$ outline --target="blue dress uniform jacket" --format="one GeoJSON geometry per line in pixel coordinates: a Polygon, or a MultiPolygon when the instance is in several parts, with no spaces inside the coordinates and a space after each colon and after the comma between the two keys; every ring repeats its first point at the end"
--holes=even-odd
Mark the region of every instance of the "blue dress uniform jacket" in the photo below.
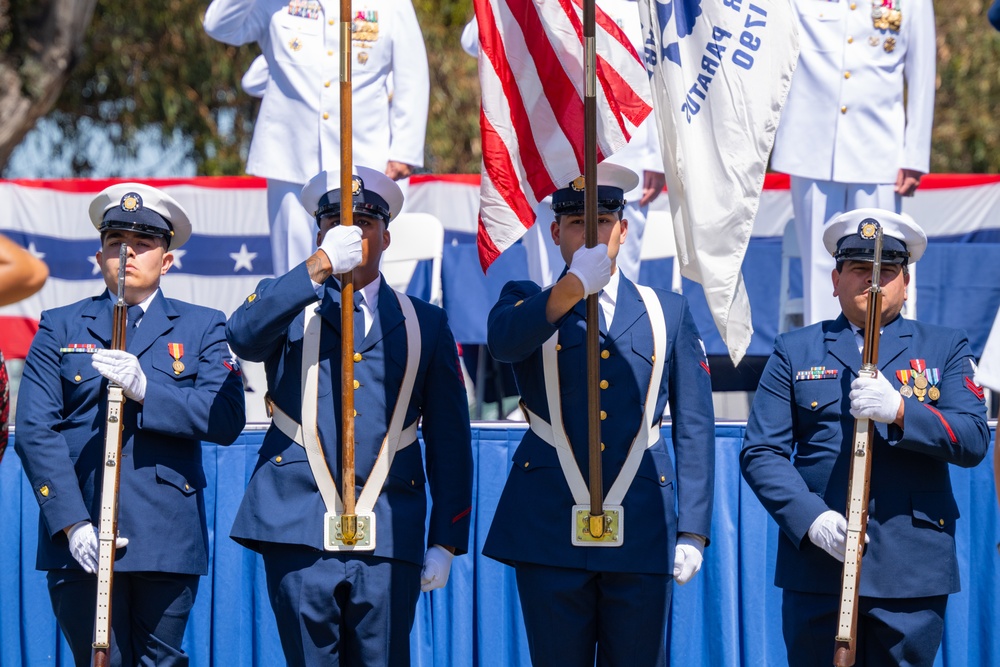
{"type": "MultiPolygon", "coordinates": [[[[972,379],[972,353],[962,332],[899,318],[884,326],[879,349],[879,369],[897,388],[902,385],[895,371],[910,369],[910,360],[925,360],[927,368],[940,370],[939,399],[921,402],[915,397],[905,398],[904,430],[894,425],[877,424],[872,460],[867,545],[863,560],[860,595],[881,598],[909,598],[943,595],[960,590],[955,541],[955,523],[959,516],[949,477],[949,463],[972,468],[984,458],[989,442],[984,403],[972,379]]],[[[846,511],[849,455],[855,419],[850,414],[849,388],[862,362],[855,336],[844,316],[779,336],[756,393],[741,457],[742,474],[780,528],[775,582],[778,587],[808,593],[839,594],[842,567],[808,539],[811,523],[825,510],[846,511]],[[822,379],[799,379],[799,373],[821,366],[826,372],[822,379]]]]}
{"type": "MultiPolygon", "coordinates": [[[[229,356],[222,312],[165,298],[161,292],[152,300],[137,329],[126,340],[127,350],[138,357],[147,381],[144,405],[126,398],[119,496],[118,534],[129,539],[128,547],[117,551],[116,572],[150,571],[200,575],[207,573],[208,545],[202,489],[207,485],[201,459],[201,440],[227,445],[238,437],[246,421],[242,381],[229,356]],[[182,343],[184,370],[175,374],[169,343],[182,343]]],[[[91,366],[91,354],[59,352],[74,343],[109,348],[112,331],[112,303],[107,294],[44,312],[27,358],[19,393],[16,449],[41,510],[37,565],[41,570],[81,569],[70,553],[63,529],[83,520],[99,521],[108,382],[91,366]]]]}
{"type": "MultiPolygon", "coordinates": [[[[657,290],[667,328],[667,353],[655,410],[656,425],[669,401],[677,475],[662,436],[644,452],[636,477],[624,498],[624,545],[613,548],[580,547],[571,545],[572,507],[574,503],[554,448],[529,430],[519,446],[482,553],[503,562],[523,562],[593,571],[671,574],[677,531],[709,536],[714,486],[714,422],[708,366],[696,327],[683,296],[657,290]]],[[[528,409],[543,419],[549,420],[540,346],[559,330],[558,360],[565,427],[583,478],[589,480],[587,421],[585,304],[583,300],[556,325],[547,322],[545,311],[550,289],[541,290],[533,281],[508,282],[489,316],[488,336],[491,351],[497,359],[512,363],[520,394],[528,409]]],[[[635,285],[622,275],[611,331],[602,337],[600,378],[608,383],[601,392],[603,458],[602,467],[604,493],[610,489],[639,430],[652,367],[653,341],[650,321],[635,285]]]]}
{"type": "MultiPolygon", "coordinates": [[[[427,477],[433,502],[426,543],[424,534],[426,513],[425,476],[420,447],[416,443],[397,452],[374,510],[377,519],[376,549],[372,554],[422,564],[426,544],[437,544],[455,547],[457,555],[467,552],[471,505],[472,456],[467,397],[459,370],[456,346],[443,310],[413,298],[422,340],[420,361],[404,426],[420,418],[427,457],[427,477]]],[[[260,551],[264,543],[301,545],[322,551],[324,506],[303,449],[272,424],[264,438],[257,463],[230,535],[246,547],[260,551]]],[[[318,300],[304,263],[280,278],[264,280],[228,321],[229,342],[241,358],[265,363],[270,396],[277,406],[298,423],[301,419],[301,368],[304,308],[318,300]]],[[[403,375],[407,350],[404,319],[394,292],[382,281],[374,324],[363,340],[355,340],[355,378],[360,385],[355,394],[356,478],[358,495],[366,481],[387,430],[403,375]]],[[[339,487],[341,406],[340,397],[340,290],[330,279],[316,308],[323,321],[320,343],[319,406],[319,435],[331,472],[339,487]]]]}

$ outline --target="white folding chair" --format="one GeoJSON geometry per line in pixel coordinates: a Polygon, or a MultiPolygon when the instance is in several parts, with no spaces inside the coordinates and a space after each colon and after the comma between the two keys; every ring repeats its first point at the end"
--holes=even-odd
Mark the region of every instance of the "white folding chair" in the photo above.
{"type": "Polygon", "coordinates": [[[676,293],[682,293],[682,286],[679,262],[676,256],[676,244],[670,210],[649,210],[644,231],[640,253],[640,266],[642,261],[660,259],[673,258],[673,273],[671,283],[671,290],[676,293]]]}
{"type": "Polygon", "coordinates": [[[444,228],[439,219],[429,213],[402,212],[389,225],[391,241],[381,258],[381,272],[391,288],[405,292],[419,261],[432,260],[430,302],[440,306],[442,302],[441,265],[443,248],[444,228]]]}
{"type": "Polygon", "coordinates": [[[790,219],[785,226],[782,241],[781,264],[779,295],[779,333],[783,333],[802,326],[804,321],[804,306],[802,298],[790,298],[789,268],[791,258],[800,258],[800,253],[794,219],[790,219]]]}

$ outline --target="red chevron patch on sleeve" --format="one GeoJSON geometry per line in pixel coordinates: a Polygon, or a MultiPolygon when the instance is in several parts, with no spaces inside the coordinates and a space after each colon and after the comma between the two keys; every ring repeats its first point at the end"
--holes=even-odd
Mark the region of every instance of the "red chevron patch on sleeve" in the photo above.
{"type": "Polygon", "coordinates": [[[965,376],[965,384],[968,389],[981,401],[985,401],[985,395],[984,388],[976,383],[973,379],[968,376],[965,376]]]}
{"type": "Polygon", "coordinates": [[[471,506],[470,506],[458,514],[452,519],[452,523],[454,524],[467,516],[471,513],[471,506]]]}

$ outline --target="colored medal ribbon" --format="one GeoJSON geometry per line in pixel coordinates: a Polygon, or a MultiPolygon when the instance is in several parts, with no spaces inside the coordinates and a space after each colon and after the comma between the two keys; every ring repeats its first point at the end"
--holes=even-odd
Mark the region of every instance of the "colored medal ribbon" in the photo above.
{"type": "Polygon", "coordinates": [[[927,395],[930,400],[937,401],[940,397],[941,393],[939,387],[937,386],[940,382],[940,373],[938,368],[931,368],[926,371],[926,375],[931,386],[929,387],[927,395]]]}
{"type": "Polygon", "coordinates": [[[183,372],[185,368],[184,364],[180,360],[183,355],[183,344],[179,343],[168,343],[168,350],[173,359],[176,361],[171,366],[176,376],[183,372]]]}
{"type": "Polygon", "coordinates": [[[913,376],[914,384],[913,393],[922,403],[927,395],[928,380],[924,373],[926,369],[926,362],[922,359],[910,359],[910,366],[914,372],[913,376]]]}
{"type": "Polygon", "coordinates": [[[911,371],[907,369],[901,369],[896,371],[896,377],[900,380],[901,384],[899,391],[902,396],[907,397],[913,397],[913,389],[909,386],[909,382],[911,374],[911,371]]]}

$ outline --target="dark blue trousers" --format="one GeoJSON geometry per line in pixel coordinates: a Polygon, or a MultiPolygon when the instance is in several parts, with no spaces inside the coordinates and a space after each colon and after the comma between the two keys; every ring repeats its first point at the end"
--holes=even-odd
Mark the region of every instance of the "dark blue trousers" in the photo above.
{"type": "Polygon", "coordinates": [[[672,589],[672,579],[669,575],[594,572],[524,563],[516,563],[516,579],[532,663],[536,667],[594,667],[595,663],[599,667],[650,667],[667,665],[666,632],[672,589]]]}
{"type": "MultiPolygon", "coordinates": [[[[196,597],[200,576],[152,572],[119,572],[114,575],[112,591],[110,663],[112,667],[151,666],[186,667],[189,663],[189,657],[181,651],[181,645],[189,615],[196,597]]],[[[72,651],[75,664],[79,667],[88,667],[91,663],[96,604],[97,577],[79,570],[56,570],[47,572],[48,589],[58,624],[72,651]]]]}
{"type": "MultiPolygon", "coordinates": [[[[929,597],[897,599],[861,597],[859,601],[855,666],[860,667],[932,667],[942,640],[947,595],[929,597]]],[[[783,595],[783,631],[790,667],[827,667],[832,664],[836,634],[839,598],[835,595],[813,594],[784,590],[783,595]]]]}
{"type": "Polygon", "coordinates": [[[419,593],[420,566],[412,563],[372,556],[320,552],[303,547],[269,544],[262,551],[270,601],[275,614],[283,651],[289,666],[410,667],[409,637],[419,593]]]}

